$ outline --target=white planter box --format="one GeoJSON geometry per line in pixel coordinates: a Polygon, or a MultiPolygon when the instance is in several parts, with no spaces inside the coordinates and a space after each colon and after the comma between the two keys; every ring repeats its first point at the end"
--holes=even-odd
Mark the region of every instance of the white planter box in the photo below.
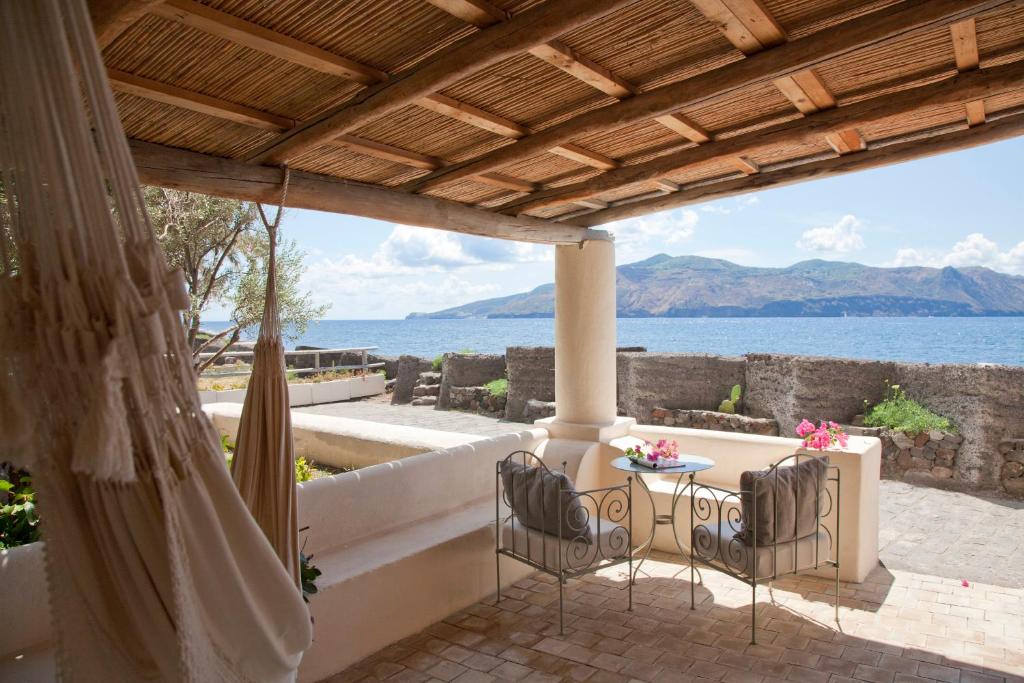
{"type": "MultiPolygon", "coordinates": [[[[314,383],[288,384],[289,406],[294,407],[336,402],[385,393],[385,377],[379,373],[368,376],[314,383]]],[[[244,403],[246,389],[236,389],[221,391],[199,391],[201,404],[220,403],[244,403]]]]}

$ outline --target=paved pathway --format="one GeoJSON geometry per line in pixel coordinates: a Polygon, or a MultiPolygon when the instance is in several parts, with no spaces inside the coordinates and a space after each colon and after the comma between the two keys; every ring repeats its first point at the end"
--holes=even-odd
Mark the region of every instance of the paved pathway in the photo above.
{"type": "MultiPolygon", "coordinates": [[[[1024,502],[987,498],[890,481],[882,481],[880,491],[880,556],[885,567],[923,573],[957,580],[964,579],[1002,586],[1024,588],[1024,502]]],[[[493,436],[523,429],[526,425],[455,411],[439,411],[429,407],[396,406],[376,401],[354,401],[297,409],[302,411],[425,428],[493,436]]]]}

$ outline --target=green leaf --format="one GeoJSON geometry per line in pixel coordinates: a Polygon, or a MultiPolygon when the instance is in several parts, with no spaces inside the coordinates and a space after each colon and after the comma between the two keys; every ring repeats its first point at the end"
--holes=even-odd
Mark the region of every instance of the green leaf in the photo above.
{"type": "Polygon", "coordinates": [[[13,488],[13,483],[5,479],[0,479],[0,491],[11,491],[13,488]]]}
{"type": "Polygon", "coordinates": [[[740,400],[741,396],[741,386],[738,384],[732,387],[730,395],[730,400],[734,404],[740,400]]]}

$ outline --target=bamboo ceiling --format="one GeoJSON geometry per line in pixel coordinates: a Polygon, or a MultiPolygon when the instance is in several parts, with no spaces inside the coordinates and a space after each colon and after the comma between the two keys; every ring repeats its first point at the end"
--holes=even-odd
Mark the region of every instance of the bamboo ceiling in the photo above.
{"type": "Polygon", "coordinates": [[[126,133],[134,140],[254,165],[277,166],[390,189],[386,196],[421,195],[507,217],[544,219],[550,226],[591,226],[666,208],[999,140],[1024,132],[1024,2],[1018,0],[220,0],[93,0],[90,5],[126,133]]]}

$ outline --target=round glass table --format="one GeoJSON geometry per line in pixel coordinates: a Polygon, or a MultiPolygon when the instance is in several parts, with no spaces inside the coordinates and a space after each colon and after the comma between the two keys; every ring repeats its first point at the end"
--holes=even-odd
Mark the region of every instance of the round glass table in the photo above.
{"type": "Polygon", "coordinates": [[[651,506],[653,522],[649,536],[644,543],[633,550],[634,556],[641,555],[640,559],[635,568],[631,580],[634,584],[641,567],[651,552],[657,527],[663,525],[671,525],[673,529],[673,536],[681,553],[685,554],[679,542],[675,527],[675,511],[678,500],[693,484],[693,477],[695,473],[712,468],[716,463],[712,460],[701,456],[681,454],[678,459],[678,464],[672,466],[653,468],[637,464],[624,455],[611,461],[611,465],[617,469],[634,474],[647,495],[651,506]],[[648,484],[644,479],[644,475],[676,475],[672,496],[670,513],[658,515],[653,496],[648,484]],[[688,481],[683,485],[683,479],[688,476],[688,481]]]}

